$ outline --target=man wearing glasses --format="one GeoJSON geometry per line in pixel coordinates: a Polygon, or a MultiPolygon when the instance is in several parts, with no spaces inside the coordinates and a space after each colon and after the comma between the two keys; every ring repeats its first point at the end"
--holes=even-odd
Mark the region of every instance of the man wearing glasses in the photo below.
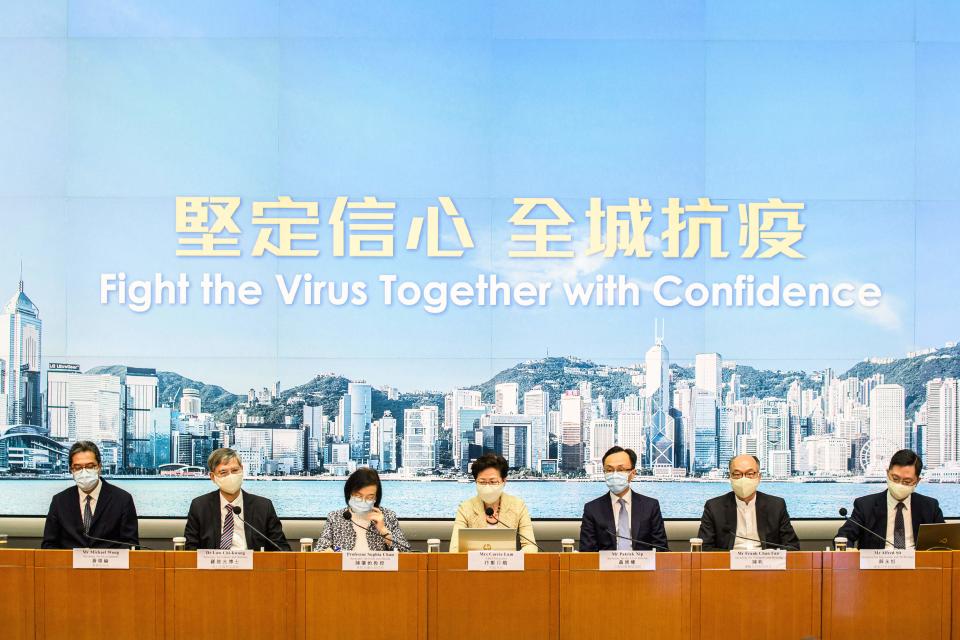
{"type": "Polygon", "coordinates": [[[614,446],[604,454],[602,461],[608,492],[585,505],[581,522],[579,551],[584,552],[595,552],[603,550],[666,550],[668,543],[659,503],[656,499],[634,492],[630,485],[636,474],[637,454],[632,450],[614,446]]]}
{"type": "Polygon", "coordinates": [[[920,480],[923,464],[919,456],[910,449],[902,449],[892,456],[887,473],[887,489],[883,492],[857,498],[854,502],[853,513],[849,519],[872,531],[872,535],[852,522],[846,521],[836,535],[847,538],[851,548],[856,542],[859,549],[879,549],[886,548],[913,549],[920,524],[931,524],[944,523],[944,518],[937,499],[913,492],[920,480]]]}
{"type": "Polygon", "coordinates": [[[799,550],[799,539],[793,529],[784,499],[757,491],[761,479],[760,462],[756,456],[742,455],[730,459],[729,474],[732,491],[707,501],[704,508],[698,535],[703,541],[703,551],[740,549],[776,549],[799,550]]]}
{"type": "Polygon", "coordinates": [[[72,445],[69,451],[69,466],[75,485],[55,495],[52,500],[46,520],[41,548],[49,549],[96,548],[127,548],[139,546],[137,514],[132,496],[127,492],[106,482],[100,477],[101,467],[101,454],[95,443],[87,441],[79,441],[72,445]]]}
{"type": "Polygon", "coordinates": [[[236,451],[228,448],[221,448],[212,452],[207,462],[210,478],[219,489],[196,498],[191,503],[185,527],[186,549],[191,550],[202,549],[291,551],[271,500],[241,490],[244,473],[242,464],[236,451]]]}

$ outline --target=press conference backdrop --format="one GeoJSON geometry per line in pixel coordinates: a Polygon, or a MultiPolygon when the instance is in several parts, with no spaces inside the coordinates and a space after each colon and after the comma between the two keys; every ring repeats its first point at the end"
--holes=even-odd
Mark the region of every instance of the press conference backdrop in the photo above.
{"type": "Polygon", "coordinates": [[[403,517],[448,517],[470,492],[468,462],[489,450],[509,459],[512,491],[525,498],[536,518],[578,517],[583,503],[602,492],[600,457],[614,443],[639,452],[639,490],[660,499],[666,517],[697,518],[705,499],[728,489],[722,474],[731,455],[751,452],[760,458],[768,491],[784,496],[794,517],[831,517],[856,496],[879,490],[889,455],[905,446],[923,454],[927,493],[939,498],[947,516],[960,516],[956,251],[960,194],[960,7],[946,1],[699,2],[538,3],[134,2],[0,2],[0,225],[0,283],[7,299],[0,322],[0,514],[42,515],[53,493],[68,485],[66,450],[74,439],[98,442],[107,474],[133,494],[143,516],[183,516],[192,497],[214,488],[202,475],[207,455],[224,444],[239,450],[253,491],[271,497],[283,517],[317,517],[342,504],[341,478],[360,465],[383,473],[387,504],[403,517]]]}

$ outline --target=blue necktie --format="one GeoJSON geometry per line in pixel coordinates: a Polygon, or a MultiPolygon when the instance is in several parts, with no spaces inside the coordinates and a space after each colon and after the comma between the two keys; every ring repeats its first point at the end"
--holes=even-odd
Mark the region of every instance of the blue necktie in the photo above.
{"type": "Polygon", "coordinates": [[[632,544],[630,537],[629,517],[626,508],[626,503],[623,498],[618,499],[619,510],[617,530],[618,535],[617,544],[617,550],[632,550],[632,544]]]}

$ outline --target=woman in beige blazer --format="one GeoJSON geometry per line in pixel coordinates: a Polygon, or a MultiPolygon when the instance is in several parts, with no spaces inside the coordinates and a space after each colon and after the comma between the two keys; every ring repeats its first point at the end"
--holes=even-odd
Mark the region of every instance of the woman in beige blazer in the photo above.
{"type": "Polygon", "coordinates": [[[537,551],[531,519],[525,504],[521,498],[503,493],[503,489],[506,483],[508,463],[502,456],[490,453],[477,458],[471,466],[471,472],[476,481],[477,495],[461,503],[458,509],[451,537],[450,552],[459,552],[459,530],[463,528],[517,528],[520,535],[521,551],[528,553],[537,551]],[[493,509],[493,516],[487,516],[485,512],[487,508],[493,509]]]}

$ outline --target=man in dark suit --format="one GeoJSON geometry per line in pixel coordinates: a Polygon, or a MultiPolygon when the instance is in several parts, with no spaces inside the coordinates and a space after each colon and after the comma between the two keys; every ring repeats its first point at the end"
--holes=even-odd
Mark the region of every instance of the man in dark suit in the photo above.
{"type": "Polygon", "coordinates": [[[757,491],[761,476],[759,458],[751,455],[741,455],[730,460],[729,469],[732,491],[707,501],[704,508],[698,535],[703,541],[703,550],[708,551],[740,549],[781,548],[788,550],[800,550],[799,539],[793,529],[784,499],[757,491]]]}
{"type": "Polygon", "coordinates": [[[837,537],[846,537],[851,548],[856,542],[859,549],[914,548],[921,524],[937,524],[945,521],[937,499],[913,492],[920,480],[923,464],[919,456],[911,450],[903,449],[893,455],[887,471],[887,489],[880,493],[856,498],[850,519],[868,529],[873,535],[854,523],[846,521],[837,533],[837,537]]]}
{"type": "Polygon", "coordinates": [[[87,441],[78,441],[69,450],[69,467],[76,485],[53,496],[46,520],[41,548],[49,549],[96,548],[126,548],[139,546],[137,513],[131,494],[100,479],[101,463],[101,454],[95,443],[87,441]]]}
{"type": "Polygon", "coordinates": [[[605,477],[609,492],[587,503],[584,507],[580,532],[580,551],[593,552],[604,550],[666,550],[668,543],[658,500],[633,492],[629,485],[636,475],[637,454],[632,450],[614,446],[605,453],[602,460],[605,477]]]}
{"type": "Polygon", "coordinates": [[[243,466],[236,451],[225,447],[214,451],[208,458],[208,467],[211,480],[218,486],[218,490],[193,499],[190,507],[184,533],[187,549],[277,550],[290,551],[281,523],[270,500],[241,490],[243,475],[243,466]]]}

